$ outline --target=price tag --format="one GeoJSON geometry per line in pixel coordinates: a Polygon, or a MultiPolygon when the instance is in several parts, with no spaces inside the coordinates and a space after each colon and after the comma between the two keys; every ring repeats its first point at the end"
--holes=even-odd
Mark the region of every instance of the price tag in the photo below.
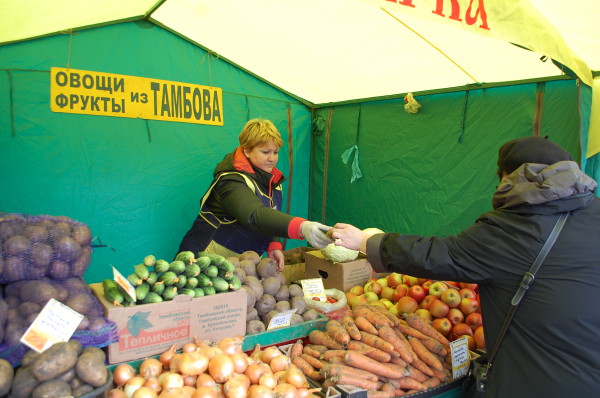
{"type": "Polygon", "coordinates": [[[291,317],[296,311],[296,309],[292,309],[287,311],[284,311],[272,317],[267,328],[269,330],[278,328],[288,326],[290,325],[291,317]]]}
{"type": "Polygon", "coordinates": [[[116,283],[123,288],[123,289],[131,298],[135,303],[136,301],[136,296],[135,289],[131,283],[113,266],[113,278],[115,282],[116,283]]]}
{"type": "Polygon", "coordinates": [[[450,342],[450,346],[452,359],[452,371],[454,379],[461,377],[467,374],[469,367],[470,359],[469,354],[468,341],[466,337],[464,337],[450,342]]]}
{"type": "Polygon", "coordinates": [[[57,342],[65,342],[69,340],[84,317],[84,316],[62,303],[54,299],[50,299],[21,338],[21,342],[37,352],[42,352],[57,342]]]}
{"type": "Polygon", "coordinates": [[[318,301],[324,302],[328,300],[324,291],[324,287],[323,282],[321,278],[316,278],[314,279],[304,279],[300,281],[301,283],[304,295],[307,299],[312,300],[318,299],[318,301]]]}

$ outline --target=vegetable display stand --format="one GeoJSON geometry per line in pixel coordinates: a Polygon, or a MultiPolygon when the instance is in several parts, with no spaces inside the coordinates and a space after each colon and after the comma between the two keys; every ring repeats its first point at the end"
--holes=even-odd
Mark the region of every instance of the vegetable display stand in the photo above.
{"type": "Polygon", "coordinates": [[[272,345],[280,345],[307,337],[312,330],[325,330],[325,325],[329,319],[320,313],[318,318],[314,320],[302,322],[297,324],[264,331],[259,333],[245,335],[243,345],[243,351],[247,352],[253,350],[258,343],[262,347],[266,347],[272,345]]]}

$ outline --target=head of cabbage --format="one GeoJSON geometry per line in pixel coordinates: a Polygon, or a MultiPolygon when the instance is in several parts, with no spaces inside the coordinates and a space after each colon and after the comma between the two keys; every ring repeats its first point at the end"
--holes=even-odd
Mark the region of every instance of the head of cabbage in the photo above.
{"type": "Polygon", "coordinates": [[[335,263],[351,261],[356,259],[358,257],[359,251],[348,249],[342,246],[336,246],[335,243],[332,243],[321,249],[321,253],[323,254],[325,258],[335,263]]]}

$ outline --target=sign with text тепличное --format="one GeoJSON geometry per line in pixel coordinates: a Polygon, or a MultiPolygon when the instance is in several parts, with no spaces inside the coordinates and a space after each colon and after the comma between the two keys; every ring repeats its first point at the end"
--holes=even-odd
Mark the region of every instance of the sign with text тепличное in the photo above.
{"type": "Polygon", "coordinates": [[[51,83],[50,104],[53,112],[146,119],[222,126],[224,122],[223,117],[222,89],[216,87],[125,75],[52,67],[51,72],[51,83]]]}

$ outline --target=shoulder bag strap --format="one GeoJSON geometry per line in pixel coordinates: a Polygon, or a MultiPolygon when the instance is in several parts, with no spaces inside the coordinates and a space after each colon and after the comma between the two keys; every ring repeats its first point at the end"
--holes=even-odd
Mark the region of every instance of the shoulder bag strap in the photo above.
{"type": "Polygon", "coordinates": [[[541,250],[532,265],[529,271],[525,273],[518,289],[511,301],[511,306],[503,325],[496,343],[489,355],[488,360],[488,370],[491,366],[492,362],[499,348],[501,342],[507,330],[516,310],[526,291],[534,281],[535,275],[544,260],[555,242],[565,223],[569,213],[561,213],[559,218],[541,250]]]}

